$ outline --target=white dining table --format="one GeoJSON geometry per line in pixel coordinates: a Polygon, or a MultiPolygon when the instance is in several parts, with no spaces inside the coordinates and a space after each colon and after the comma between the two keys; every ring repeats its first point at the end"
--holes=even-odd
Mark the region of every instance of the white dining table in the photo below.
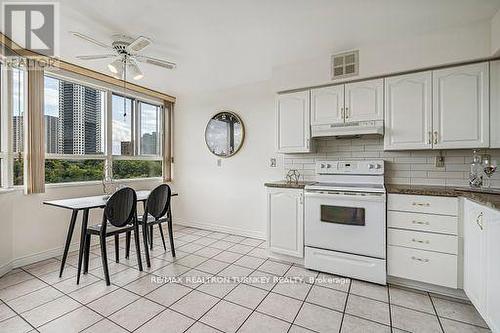
{"type": "MultiPolygon", "coordinates": [[[[108,195],[99,195],[97,196],[90,196],[44,201],[43,204],[47,205],[71,210],[72,212],[61,263],[59,277],[62,277],[67,257],[78,214],[79,211],[83,211],[83,215],[81,227],[81,234],[79,256],[78,265],[77,284],[79,283],[83,254],[83,247],[85,234],[88,224],[88,218],[90,209],[100,208],[104,208],[110,196],[108,195]]],[[[145,203],[151,191],[147,190],[139,190],[141,191],[136,191],[137,201],[145,203]]],[[[179,194],[172,192],[171,196],[176,196],[179,194]]]]}

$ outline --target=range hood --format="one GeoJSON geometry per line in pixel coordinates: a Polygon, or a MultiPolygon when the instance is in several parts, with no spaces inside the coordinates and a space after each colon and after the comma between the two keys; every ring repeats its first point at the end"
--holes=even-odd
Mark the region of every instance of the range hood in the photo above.
{"type": "Polygon", "coordinates": [[[311,127],[312,137],[326,137],[349,136],[355,136],[372,134],[383,135],[384,133],[384,127],[383,120],[374,120],[370,121],[363,121],[353,122],[338,124],[330,124],[312,125],[311,127]]]}

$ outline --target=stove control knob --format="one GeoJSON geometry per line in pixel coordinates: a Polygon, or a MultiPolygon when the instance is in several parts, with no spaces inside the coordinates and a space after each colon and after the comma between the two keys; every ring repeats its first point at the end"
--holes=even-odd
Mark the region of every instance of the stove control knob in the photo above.
{"type": "Polygon", "coordinates": [[[372,169],[376,167],[372,164],[369,164],[368,167],[368,169],[372,169]]]}
{"type": "Polygon", "coordinates": [[[380,164],[376,164],[375,167],[377,169],[381,169],[381,165],[380,164]]]}
{"type": "Polygon", "coordinates": [[[330,168],[333,166],[331,164],[326,164],[328,165],[325,167],[330,168]]]}
{"type": "Polygon", "coordinates": [[[321,167],[322,169],[325,168],[325,164],[321,164],[321,167]]]}

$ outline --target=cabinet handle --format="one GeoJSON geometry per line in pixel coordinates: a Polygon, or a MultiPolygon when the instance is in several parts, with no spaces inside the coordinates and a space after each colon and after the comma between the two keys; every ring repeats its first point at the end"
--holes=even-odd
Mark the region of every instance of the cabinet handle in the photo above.
{"type": "Polygon", "coordinates": [[[431,224],[429,222],[425,222],[421,221],[412,220],[412,223],[415,224],[423,225],[427,225],[431,224]]]}
{"type": "Polygon", "coordinates": [[[342,107],[341,110],[341,118],[344,119],[345,118],[345,114],[344,107],[342,107]]]}
{"type": "Polygon", "coordinates": [[[429,262],[429,259],[417,258],[419,257],[412,256],[411,259],[417,261],[426,263],[429,262]]]}
{"type": "Polygon", "coordinates": [[[303,194],[301,193],[299,197],[299,202],[302,206],[303,202],[303,194]]]}
{"type": "Polygon", "coordinates": [[[428,133],[428,143],[429,145],[432,144],[432,133],[430,130],[428,133]]]}
{"type": "Polygon", "coordinates": [[[431,205],[428,203],[421,203],[413,202],[412,205],[415,206],[423,206],[428,207],[431,205]]]}
{"type": "Polygon", "coordinates": [[[349,117],[349,109],[347,106],[345,109],[345,118],[348,119],[349,117]]]}
{"type": "Polygon", "coordinates": [[[482,225],[483,212],[481,212],[476,219],[476,223],[479,227],[481,231],[482,230],[484,229],[483,223],[482,225]]]}
{"type": "Polygon", "coordinates": [[[310,139],[307,139],[306,142],[307,148],[310,148],[310,139]]]}
{"type": "Polygon", "coordinates": [[[434,144],[437,144],[438,142],[438,132],[436,131],[434,131],[434,144]]]}
{"type": "Polygon", "coordinates": [[[421,240],[418,240],[413,238],[412,241],[413,242],[424,244],[428,244],[431,243],[427,240],[425,241],[421,240]]]}

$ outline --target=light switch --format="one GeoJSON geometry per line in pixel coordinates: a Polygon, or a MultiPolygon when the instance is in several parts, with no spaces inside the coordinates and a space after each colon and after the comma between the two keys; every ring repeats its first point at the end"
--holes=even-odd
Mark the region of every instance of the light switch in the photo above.
{"type": "Polygon", "coordinates": [[[276,167],[277,165],[277,163],[276,158],[270,158],[270,167],[276,167]]]}

